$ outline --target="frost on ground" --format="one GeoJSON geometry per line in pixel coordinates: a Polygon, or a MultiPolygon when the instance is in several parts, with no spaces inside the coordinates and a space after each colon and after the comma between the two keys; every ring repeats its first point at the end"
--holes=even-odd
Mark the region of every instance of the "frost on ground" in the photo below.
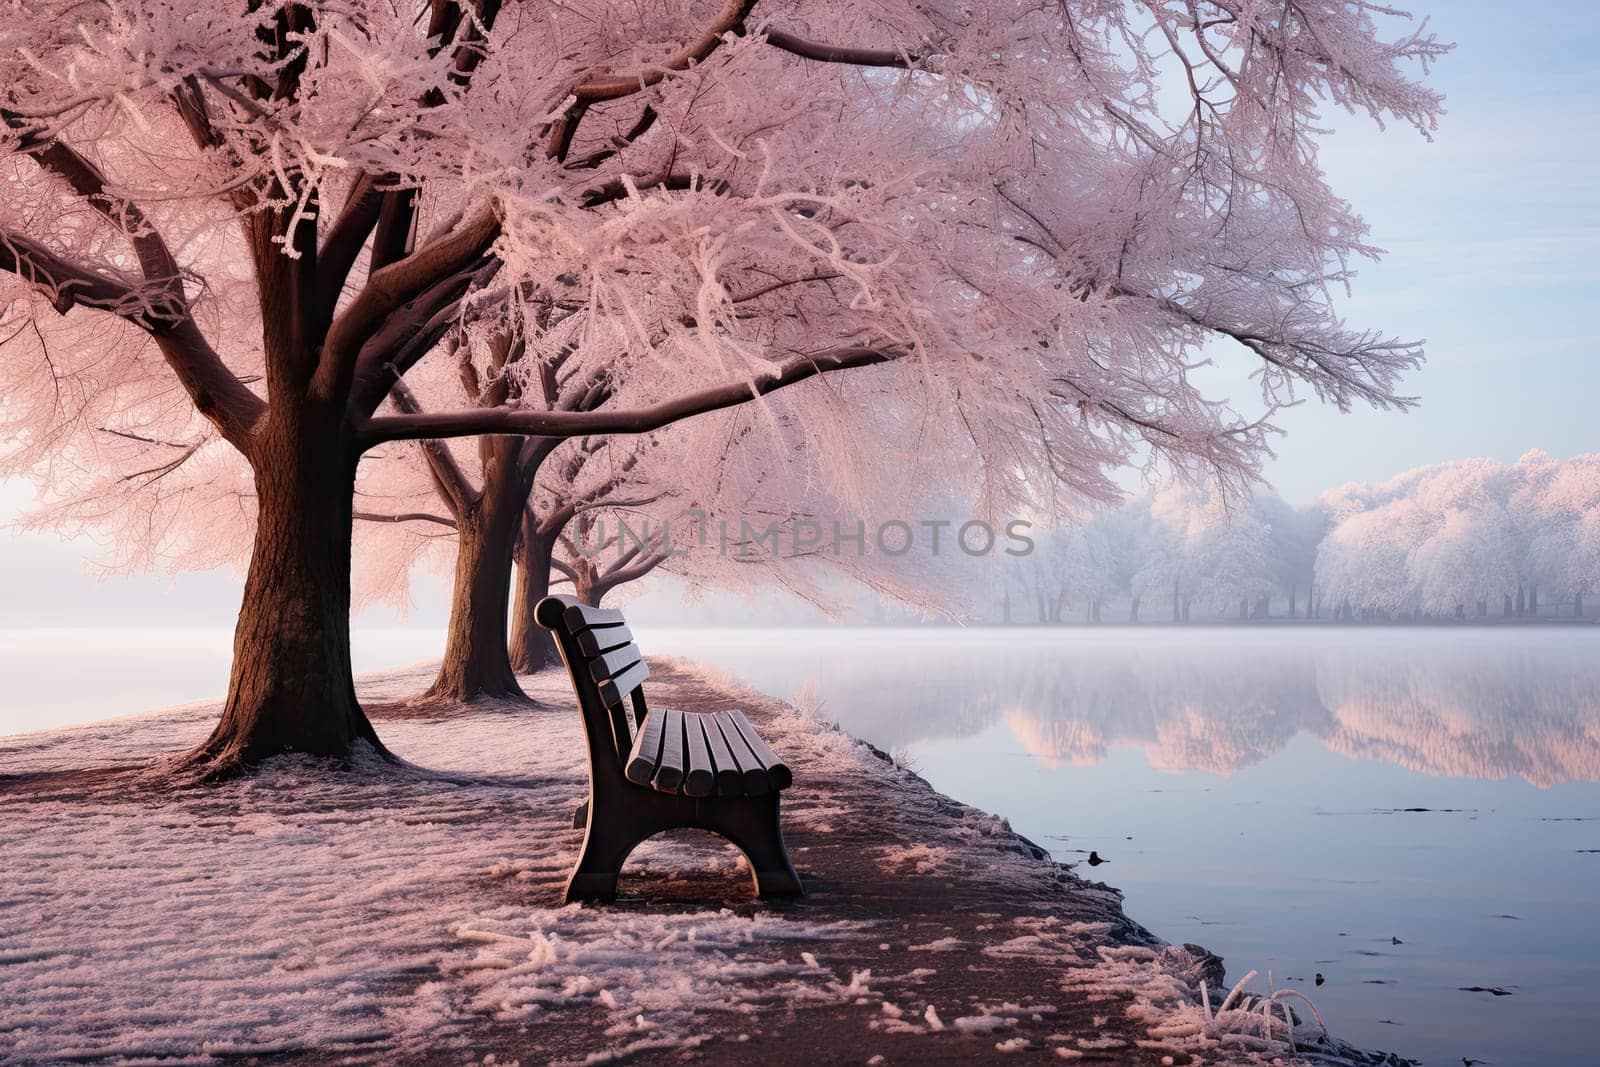
{"type": "Polygon", "coordinates": [[[1291,1047],[1363,1062],[1323,1037],[1304,1006],[1218,990],[1203,1007],[1204,956],[1161,944],[1122,914],[1116,891],[1080,880],[994,818],[953,802],[866,746],[799,713],[682,665],[662,666],[654,700],[697,708],[744,707],[796,769],[796,785],[785,797],[786,835],[810,895],[798,902],[766,906],[753,899],[743,858],[719,841],[694,833],[648,842],[631,859],[615,906],[563,906],[559,894],[581,839],[570,818],[588,783],[579,724],[564,677],[550,673],[526,680],[536,706],[483,705],[466,712],[404,710],[402,698],[425,687],[423,668],[364,678],[362,690],[401,766],[368,756],[341,773],[296,757],[273,760],[255,776],[213,787],[173,791],[160,776],[160,760],[203,739],[218,710],[202,704],[72,729],[0,738],[0,1064],[63,1060],[116,1063],[206,1064],[265,1055],[286,1062],[591,1062],[696,1058],[780,1060],[802,1047],[818,1062],[1004,1058],[1031,1051],[1150,1064],[1285,1058],[1291,1047]]]}

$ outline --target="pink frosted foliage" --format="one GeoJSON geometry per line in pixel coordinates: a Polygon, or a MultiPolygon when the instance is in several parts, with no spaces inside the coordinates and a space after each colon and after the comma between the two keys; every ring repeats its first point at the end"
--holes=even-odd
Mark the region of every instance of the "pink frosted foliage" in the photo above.
{"type": "MultiPolygon", "coordinates": [[[[424,13],[379,2],[231,5],[146,0],[89,5],[6,2],[0,51],[0,388],[4,473],[34,477],[47,504],[41,522],[110,530],[113,566],[214,561],[248,536],[248,469],[214,454],[220,437],[245,452],[278,383],[336,391],[355,373],[349,417],[364,448],[408,438],[519,431],[561,437],[642,430],[778,388],[794,391],[788,441],[815,454],[811,469],[842,464],[841,425],[907,433],[995,507],[1066,495],[1114,497],[1109,468],[1148,455],[1238,479],[1263,455],[1272,409],[1306,389],[1336,404],[1403,405],[1398,378],[1421,359],[1418,346],[1344,325],[1333,304],[1359,260],[1376,254],[1360,218],[1325,182],[1316,159],[1324,108],[1341,107],[1430,132],[1441,101],[1417,79],[1445,47],[1408,18],[1355,0],[1057,5],[883,2],[486,5],[476,16],[441,1],[424,13]],[[424,416],[382,406],[394,380],[475,352],[496,331],[521,338],[529,355],[508,373],[527,396],[545,379],[596,383],[603,404],[432,403],[424,416]],[[262,335],[283,307],[262,285],[249,230],[273,219],[275,252],[340,283],[326,339],[298,370],[263,354],[262,335]],[[350,205],[372,189],[412,191],[416,214],[405,271],[368,274],[369,251],[340,247],[350,205]],[[1203,345],[1220,336],[1259,356],[1266,416],[1244,416],[1204,395],[1191,375],[1203,345]],[[218,510],[244,524],[197,522],[186,539],[176,515],[218,510]]],[[[844,501],[863,488],[848,468],[820,480],[844,501]]]]}

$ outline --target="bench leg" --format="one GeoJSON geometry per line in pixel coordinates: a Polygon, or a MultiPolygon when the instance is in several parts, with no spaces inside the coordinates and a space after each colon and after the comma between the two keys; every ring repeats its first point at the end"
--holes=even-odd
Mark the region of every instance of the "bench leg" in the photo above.
{"type": "Polygon", "coordinates": [[[804,890],[789,858],[781,831],[778,794],[729,805],[725,814],[708,827],[731,841],[745,854],[751,864],[758,894],[764,898],[803,895],[804,890]]]}
{"type": "Polygon", "coordinates": [[[617,826],[614,820],[596,819],[589,825],[578,863],[568,881],[565,897],[568,902],[587,900],[609,900],[615,898],[621,867],[637,843],[637,838],[617,826]]]}
{"type": "Polygon", "coordinates": [[[736,845],[751,864],[757,895],[766,898],[803,895],[803,888],[789,858],[781,833],[777,793],[757,798],[742,798],[702,805],[697,817],[644,817],[608,804],[604,805],[589,818],[593,797],[579,812],[587,831],[578,863],[568,881],[565,896],[566,901],[608,901],[615,898],[621,867],[639,842],[665,829],[696,828],[712,831],[736,845]]]}

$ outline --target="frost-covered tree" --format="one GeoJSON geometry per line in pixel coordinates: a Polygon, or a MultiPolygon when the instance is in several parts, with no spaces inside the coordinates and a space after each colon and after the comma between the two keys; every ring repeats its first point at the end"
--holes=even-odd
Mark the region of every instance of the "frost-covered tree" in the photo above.
{"type": "Polygon", "coordinates": [[[41,474],[62,439],[88,427],[130,433],[167,418],[219,436],[245,458],[255,487],[254,540],[224,717],[188,765],[215,774],[284,750],[337,755],[375,737],[353,694],[347,641],[353,495],[360,456],[385,442],[492,434],[552,438],[644,431],[832,373],[892,364],[807,393],[814,403],[899,406],[960,427],[964,445],[946,458],[1021,485],[1109,496],[1107,469],[1143,449],[1237,475],[1260,455],[1265,427],[1206,401],[1188,375],[1197,346],[1221,334],[1259,356],[1269,404],[1304,386],[1337,404],[1396,405],[1396,377],[1419,358],[1415,346],[1343,327],[1329,299],[1370,248],[1361,219],[1326,185],[1316,153],[1328,103],[1430,129],[1440,101],[1413,78],[1443,47],[1358,0],[1272,6],[1226,0],[1060,7],[1029,2],[772,5],[756,0],[680,0],[659,4],[268,2],[8,2],[0,45],[0,270],[8,273],[3,358],[7,471],[41,474]],[[603,411],[533,410],[510,403],[424,411],[395,409],[393,388],[466,320],[519,337],[529,380],[562,358],[566,374],[597,375],[612,401],[603,411]]]}
{"type": "Polygon", "coordinates": [[[1312,603],[1317,549],[1329,525],[1324,509],[1316,504],[1305,508],[1292,507],[1274,492],[1258,491],[1251,496],[1250,509],[1265,528],[1268,535],[1272,591],[1285,600],[1285,611],[1288,617],[1297,617],[1303,600],[1308,618],[1312,603]]]}
{"type": "Polygon", "coordinates": [[[1138,540],[1144,554],[1129,583],[1129,593],[1144,602],[1171,597],[1173,621],[1188,621],[1195,607],[1219,616],[1242,604],[1241,616],[1249,617],[1257,598],[1273,590],[1280,570],[1272,540],[1273,528],[1259,517],[1252,497],[1239,500],[1195,487],[1173,486],[1154,494],[1140,514],[1146,517],[1148,532],[1138,540]]]}
{"type": "Polygon", "coordinates": [[[1346,486],[1324,495],[1322,506],[1336,521],[1318,551],[1317,582],[1339,605],[1392,617],[1421,613],[1449,617],[1521,614],[1538,615],[1541,590],[1582,613],[1584,592],[1593,588],[1596,572],[1587,537],[1600,510],[1600,459],[1591,453],[1560,462],[1541,452],[1531,452],[1509,465],[1482,458],[1419,468],[1375,486],[1346,486]]]}

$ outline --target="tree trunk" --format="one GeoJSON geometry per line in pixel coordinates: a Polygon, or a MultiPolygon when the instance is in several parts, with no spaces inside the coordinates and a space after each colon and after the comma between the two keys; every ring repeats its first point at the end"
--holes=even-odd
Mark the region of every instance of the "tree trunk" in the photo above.
{"type": "Polygon", "coordinates": [[[1132,597],[1130,608],[1130,622],[1136,625],[1139,621],[1140,597],[1136,595],[1132,597]]]}
{"type": "Polygon", "coordinates": [[[1503,616],[1510,617],[1513,612],[1513,603],[1510,594],[1504,594],[1503,616]]]}
{"type": "Polygon", "coordinates": [[[251,458],[257,495],[257,528],[236,630],[229,691],[221,719],[208,740],[181,760],[179,768],[210,777],[225,776],[272,756],[291,752],[345,758],[362,742],[387,755],[356,699],[352,674],[349,631],[352,506],[357,453],[345,435],[340,418],[284,405],[261,430],[251,458]]]}
{"type": "Polygon", "coordinates": [[[1246,621],[1249,617],[1249,602],[1248,597],[1241,597],[1239,604],[1239,621],[1246,621]]]}
{"type": "Polygon", "coordinates": [[[1531,586],[1529,593],[1529,614],[1536,617],[1538,614],[1538,591],[1536,586],[1531,586]]]}
{"type": "Polygon", "coordinates": [[[537,536],[533,523],[525,514],[516,553],[516,582],[513,596],[509,654],[511,666],[518,673],[533,673],[561,663],[552,634],[535,623],[533,614],[534,606],[549,593],[553,538],[537,536]]]}
{"type": "MultiPolygon", "coordinates": [[[[574,595],[583,603],[592,607],[598,607],[600,599],[609,588],[600,583],[598,569],[588,566],[580,566],[576,568],[577,578],[574,583],[574,595]]],[[[1046,621],[1042,616],[1041,621],[1046,621]]],[[[1045,611],[1041,606],[1041,612],[1045,611]]]]}
{"type": "Polygon", "coordinates": [[[1583,618],[1583,600],[1581,591],[1575,593],[1574,610],[1574,618],[1583,618]]]}
{"type": "Polygon", "coordinates": [[[1173,623],[1183,621],[1183,612],[1180,598],[1179,583],[1175,578],[1173,589],[1173,623]]]}
{"type": "Polygon", "coordinates": [[[487,496],[475,506],[467,509],[458,521],[458,544],[450,618],[444,655],[436,680],[422,698],[467,702],[482,698],[523,698],[508,656],[507,624],[513,555],[521,508],[497,507],[487,496]]]}
{"type": "Polygon", "coordinates": [[[526,699],[516,681],[509,654],[508,620],[513,559],[538,461],[526,461],[523,438],[504,436],[480,437],[478,447],[483,477],[483,489],[458,518],[458,552],[446,649],[437,678],[423,698],[467,702],[481,698],[526,699]]]}

